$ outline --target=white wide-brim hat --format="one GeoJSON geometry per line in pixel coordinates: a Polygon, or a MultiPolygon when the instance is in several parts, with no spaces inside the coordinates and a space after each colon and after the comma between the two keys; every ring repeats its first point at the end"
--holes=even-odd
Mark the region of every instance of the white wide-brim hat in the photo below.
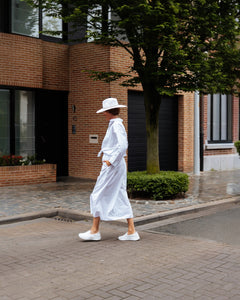
{"type": "Polygon", "coordinates": [[[95,113],[100,113],[111,109],[123,107],[128,107],[125,105],[119,105],[117,99],[115,98],[108,98],[104,100],[103,100],[102,104],[102,108],[95,113]]]}

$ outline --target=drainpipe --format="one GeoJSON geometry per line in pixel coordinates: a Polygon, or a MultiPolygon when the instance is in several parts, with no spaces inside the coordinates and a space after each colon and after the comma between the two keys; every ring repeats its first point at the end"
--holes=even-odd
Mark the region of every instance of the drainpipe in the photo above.
{"type": "Polygon", "coordinates": [[[199,93],[197,90],[194,94],[194,175],[200,175],[200,135],[199,137],[200,131],[200,108],[199,93]]]}

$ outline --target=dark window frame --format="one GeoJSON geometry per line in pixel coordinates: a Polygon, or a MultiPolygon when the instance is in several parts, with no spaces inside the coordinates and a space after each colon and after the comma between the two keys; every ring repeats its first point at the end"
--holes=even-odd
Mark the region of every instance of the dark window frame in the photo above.
{"type": "Polygon", "coordinates": [[[10,5],[10,1],[8,0],[1,0],[0,3],[0,32],[10,33],[10,12],[11,14],[10,5]]]}
{"type": "Polygon", "coordinates": [[[18,33],[12,32],[12,17],[11,13],[12,9],[12,1],[8,0],[1,0],[0,3],[0,32],[10,33],[13,34],[18,35],[22,35],[30,38],[34,38],[41,39],[46,41],[55,42],[62,42],[67,40],[66,33],[65,33],[68,27],[68,25],[62,21],[62,29],[63,33],[61,38],[47,35],[41,33],[42,29],[43,20],[42,9],[39,9],[39,35],[40,36],[36,37],[30,35],[26,35],[18,33]]]}
{"type": "MultiPolygon", "coordinates": [[[[29,91],[34,93],[35,95],[35,90],[30,88],[26,88],[11,86],[2,86],[1,84],[0,89],[1,90],[8,90],[10,94],[10,117],[10,125],[9,123],[10,129],[10,153],[8,154],[15,155],[16,155],[16,141],[15,122],[15,103],[16,91],[18,90],[25,91],[29,91]]],[[[35,136],[36,134],[36,127],[35,129],[35,136]]]]}
{"type": "Polygon", "coordinates": [[[221,115],[222,109],[222,94],[219,94],[220,99],[219,108],[219,119],[218,128],[219,132],[218,132],[220,139],[214,141],[213,124],[214,105],[213,100],[213,94],[211,94],[210,97],[210,122],[209,120],[210,126],[210,137],[208,137],[208,142],[209,144],[228,143],[232,143],[232,95],[226,95],[227,97],[227,118],[226,135],[227,139],[221,139],[222,133],[222,113],[221,115]]]}

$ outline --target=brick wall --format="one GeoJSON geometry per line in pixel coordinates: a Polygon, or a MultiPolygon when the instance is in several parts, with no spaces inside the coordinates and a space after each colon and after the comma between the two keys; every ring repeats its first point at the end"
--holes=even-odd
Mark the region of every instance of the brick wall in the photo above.
{"type": "Polygon", "coordinates": [[[56,182],[56,165],[54,164],[42,164],[42,165],[20,166],[4,166],[0,167],[0,186],[13,186],[17,185],[36,184],[45,183],[56,182]]]}
{"type": "Polygon", "coordinates": [[[41,40],[30,38],[24,36],[0,33],[0,85],[6,85],[41,88],[42,86],[43,65],[42,54],[41,40]]]}
{"type": "MultiPolygon", "coordinates": [[[[13,86],[29,88],[37,88],[69,91],[68,111],[69,157],[69,176],[91,178],[96,179],[101,166],[101,160],[96,156],[99,150],[108,125],[103,115],[95,113],[102,105],[102,101],[108,97],[118,97],[119,103],[128,105],[128,88],[119,85],[120,80],[110,83],[91,80],[86,70],[127,72],[133,61],[124,49],[116,47],[112,48],[91,43],[85,43],[71,46],[43,41],[39,39],[31,38],[19,35],[0,33],[0,86],[13,86]],[[98,144],[89,143],[89,134],[98,134],[98,144]],[[73,124],[76,128],[76,134],[71,133],[73,124]],[[74,113],[73,106],[77,107],[74,113]]],[[[178,171],[189,172],[193,171],[194,137],[194,93],[189,93],[179,95],[178,136],[178,171]]],[[[236,96],[233,100],[233,141],[238,140],[239,132],[238,126],[239,110],[239,100],[236,96]]],[[[203,101],[203,109],[204,113],[202,116],[204,132],[204,142],[207,138],[207,97],[203,101]]],[[[235,153],[235,149],[222,149],[218,150],[205,150],[203,155],[230,154],[235,153]]],[[[123,120],[127,131],[128,125],[128,118],[127,109],[122,109],[120,116],[123,120]]],[[[133,90],[142,90],[141,84],[133,90]]]]}
{"type": "MultiPolygon", "coordinates": [[[[110,83],[106,83],[99,81],[93,81],[84,70],[109,71],[127,72],[132,64],[131,59],[124,49],[120,48],[110,48],[106,46],[96,45],[90,43],[75,45],[70,47],[70,57],[69,82],[70,86],[69,101],[69,175],[76,177],[85,177],[94,179],[98,176],[101,166],[101,159],[96,156],[99,151],[108,125],[103,114],[96,114],[96,111],[102,107],[102,101],[108,97],[116,97],[120,104],[128,105],[128,88],[119,85],[120,80],[110,83]],[[99,140],[98,144],[89,144],[89,134],[94,134],[98,135],[99,140]],[[72,134],[72,125],[76,125],[76,134],[72,134]],[[77,108],[75,113],[72,109],[73,104],[77,108]]],[[[190,172],[193,168],[193,131],[194,103],[193,94],[189,93],[180,98],[179,103],[179,171],[190,172]]],[[[125,128],[128,129],[128,116],[127,109],[122,109],[120,116],[124,121],[125,128]]],[[[140,85],[133,90],[143,90],[140,85]]]]}
{"type": "Polygon", "coordinates": [[[0,85],[34,88],[41,88],[59,90],[68,90],[68,46],[54,43],[46,42],[39,39],[31,38],[19,35],[0,33],[0,85]]]}
{"type": "Polygon", "coordinates": [[[69,66],[68,57],[69,47],[66,45],[62,45],[55,43],[46,42],[42,41],[42,49],[43,71],[43,82],[42,87],[43,89],[60,90],[69,90],[69,66]]]}
{"type": "Polygon", "coordinates": [[[102,107],[102,101],[106,98],[110,96],[110,84],[99,81],[94,81],[90,79],[86,70],[108,71],[110,69],[109,56],[109,48],[89,43],[71,46],[69,53],[69,75],[70,80],[69,107],[69,175],[77,177],[96,178],[99,172],[101,162],[97,155],[98,151],[100,151],[101,143],[108,125],[102,114],[96,114],[96,111],[102,107]],[[99,138],[99,144],[89,144],[89,134],[97,134],[99,138]],[[76,126],[76,134],[72,134],[72,125],[76,126]],[[75,105],[76,109],[75,114],[73,111],[71,106],[75,105]]]}
{"type": "Polygon", "coordinates": [[[178,170],[184,172],[192,172],[194,165],[194,93],[186,93],[186,94],[179,96],[178,117],[178,156],[178,170]]]}
{"type": "MultiPolygon", "coordinates": [[[[101,158],[96,157],[100,150],[102,141],[106,132],[108,124],[103,114],[96,114],[96,111],[102,107],[102,101],[108,97],[117,97],[119,104],[128,105],[128,89],[119,85],[119,81],[110,83],[106,83],[101,81],[94,81],[90,78],[86,70],[104,71],[117,70],[118,72],[125,71],[129,65],[130,59],[123,49],[111,48],[105,46],[90,43],[71,46],[69,53],[69,80],[70,84],[69,103],[69,175],[76,177],[85,177],[94,179],[98,176],[101,166],[101,158]],[[98,135],[98,144],[89,143],[89,134],[98,135]],[[72,134],[72,125],[76,126],[76,134],[72,134]],[[73,112],[72,108],[73,104],[76,108],[76,112],[73,112]]],[[[127,109],[122,109],[120,115],[124,122],[126,130],[128,126],[127,121],[127,109]]]]}
{"type": "MultiPolygon", "coordinates": [[[[239,104],[239,97],[235,96],[233,96],[233,100],[232,105],[233,103],[232,110],[232,134],[233,142],[237,140],[238,140],[239,132],[239,104]]],[[[207,138],[207,95],[204,95],[202,101],[202,110],[203,112],[202,117],[204,136],[203,141],[204,145],[207,138]]],[[[225,155],[237,153],[235,148],[230,148],[232,149],[204,149],[204,156],[215,155],[225,155]]]]}
{"type": "Polygon", "coordinates": [[[232,116],[233,122],[232,132],[233,138],[233,142],[239,140],[239,105],[239,96],[234,95],[233,98],[232,116]]]}

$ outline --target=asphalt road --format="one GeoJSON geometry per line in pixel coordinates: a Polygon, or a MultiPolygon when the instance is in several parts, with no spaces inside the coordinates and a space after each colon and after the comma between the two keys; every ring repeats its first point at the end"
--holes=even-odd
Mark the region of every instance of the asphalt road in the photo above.
{"type": "Polygon", "coordinates": [[[222,211],[218,211],[209,215],[206,215],[188,220],[182,221],[167,225],[156,227],[151,228],[151,231],[167,233],[193,237],[202,238],[224,243],[231,245],[240,245],[240,204],[232,206],[234,207],[222,211]]]}

